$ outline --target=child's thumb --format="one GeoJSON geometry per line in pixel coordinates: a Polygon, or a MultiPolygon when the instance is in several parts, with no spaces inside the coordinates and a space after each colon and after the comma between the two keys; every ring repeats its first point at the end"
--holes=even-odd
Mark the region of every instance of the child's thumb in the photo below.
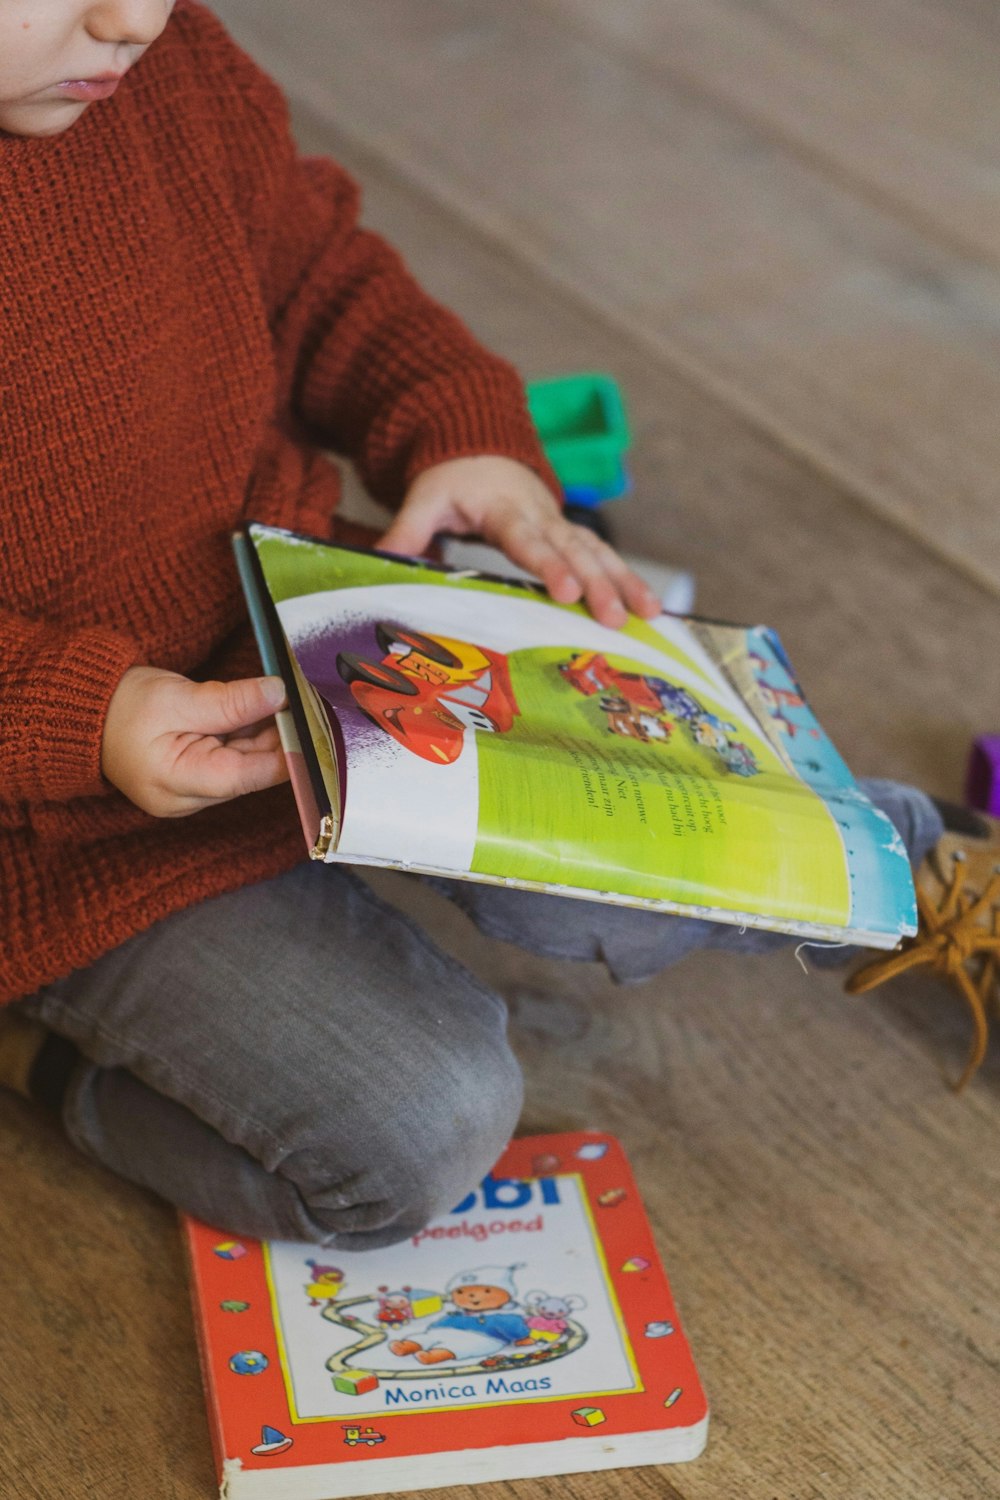
{"type": "Polygon", "coordinates": [[[268,676],[227,682],[213,681],[195,684],[191,700],[188,727],[196,732],[208,734],[225,734],[244,728],[269,717],[286,703],[286,689],[280,677],[268,676]]]}

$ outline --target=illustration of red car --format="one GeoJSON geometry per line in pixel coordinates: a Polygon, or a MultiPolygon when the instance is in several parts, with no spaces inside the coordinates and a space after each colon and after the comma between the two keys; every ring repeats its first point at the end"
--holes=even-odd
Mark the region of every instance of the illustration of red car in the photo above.
{"type": "Polygon", "coordinates": [[[636,708],[654,715],[663,714],[663,704],[645,676],[638,673],[622,671],[611,666],[603,654],[587,651],[577,653],[567,662],[559,664],[559,669],[565,680],[584,696],[591,697],[598,693],[608,693],[622,697],[636,708]]]}
{"type": "Polygon", "coordinates": [[[473,644],[440,636],[431,636],[381,621],[374,628],[382,659],[374,663],[350,651],[337,655],[337,669],[365,715],[407,749],[432,763],[453,763],[461,753],[467,728],[501,733],[511,728],[518,711],[505,655],[473,644]]]}

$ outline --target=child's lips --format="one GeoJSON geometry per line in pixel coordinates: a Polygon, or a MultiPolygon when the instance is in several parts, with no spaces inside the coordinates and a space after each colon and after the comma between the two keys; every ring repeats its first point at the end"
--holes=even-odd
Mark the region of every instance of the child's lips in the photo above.
{"type": "Polygon", "coordinates": [[[118,74],[108,74],[89,79],[62,81],[55,86],[63,97],[80,102],[92,102],[110,97],[115,91],[124,75],[118,74]]]}

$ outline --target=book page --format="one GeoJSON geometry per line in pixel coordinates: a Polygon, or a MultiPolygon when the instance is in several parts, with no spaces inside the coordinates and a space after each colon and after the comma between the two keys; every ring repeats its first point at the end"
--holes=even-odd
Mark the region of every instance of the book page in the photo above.
{"type": "Polygon", "coordinates": [[[377,555],[311,544],[269,532],[257,545],[285,633],[301,669],[339,730],[344,748],[342,824],[336,858],[398,864],[736,914],[763,914],[772,922],[898,931],[913,901],[905,852],[891,825],[869,805],[811,714],[771,631],[714,626],[667,616],[614,631],[597,623],[582,606],[560,606],[530,587],[464,576],[377,555]]]}

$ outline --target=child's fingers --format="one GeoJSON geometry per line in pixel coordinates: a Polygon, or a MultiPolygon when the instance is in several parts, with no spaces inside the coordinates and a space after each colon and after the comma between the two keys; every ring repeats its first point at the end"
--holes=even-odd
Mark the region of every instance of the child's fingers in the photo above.
{"type": "Polygon", "coordinates": [[[547,535],[529,522],[517,522],[507,527],[496,539],[506,556],[538,577],[555,600],[562,603],[575,603],[581,598],[584,589],[571,565],[560,550],[547,535]]]}
{"type": "Polygon", "coordinates": [[[589,609],[600,622],[616,629],[624,624],[627,611],[649,618],[661,612],[661,606],[655,595],[614,550],[593,532],[558,518],[554,525],[543,528],[526,518],[509,520],[496,539],[507,555],[537,575],[557,602],[572,603],[583,597],[589,609]]]}
{"type": "Polygon", "coordinates": [[[597,560],[614,585],[621,600],[629,611],[642,617],[649,618],[662,613],[661,602],[646,582],[634,572],[617,552],[600,538],[595,536],[593,546],[597,560]]]}
{"type": "MultiPolygon", "coordinates": [[[[627,607],[617,580],[610,569],[609,560],[617,561],[615,554],[590,531],[576,527],[568,527],[559,538],[559,551],[581,586],[588,609],[600,623],[616,628],[624,624],[627,617],[627,607]]],[[[628,570],[622,564],[622,573],[627,574],[628,570]]]]}
{"type": "Polygon", "coordinates": [[[167,776],[169,790],[179,802],[193,804],[177,811],[192,811],[197,806],[226,801],[280,784],[288,779],[287,763],[280,749],[250,751],[207,738],[193,739],[181,750],[167,776]]]}
{"type": "Polygon", "coordinates": [[[243,753],[261,750],[271,750],[280,747],[280,738],[276,724],[272,719],[234,732],[225,738],[227,745],[243,753]]]}

